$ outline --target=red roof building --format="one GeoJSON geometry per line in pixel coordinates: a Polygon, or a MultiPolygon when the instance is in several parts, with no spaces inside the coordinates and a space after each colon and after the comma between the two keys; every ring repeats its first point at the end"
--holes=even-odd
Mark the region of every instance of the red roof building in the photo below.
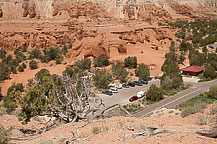
{"type": "Polygon", "coordinates": [[[203,72],[205,69],[205,67],[197,66],[189,66],[181,69],[182,73],[182,74],[187,75],[196,76],[201,73],[203,73],[203,72]]]}

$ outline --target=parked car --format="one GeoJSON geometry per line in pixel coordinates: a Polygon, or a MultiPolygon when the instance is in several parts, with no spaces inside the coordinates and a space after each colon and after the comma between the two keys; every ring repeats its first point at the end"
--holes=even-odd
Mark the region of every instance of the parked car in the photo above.
{"type": "Polygon", "coordinates": [[[145,96],[146,92],[141,90],[141,91],[138,92],[137,95],[138,98],[143,98],[141,97],[145,96]]]}
{"type": "Polygon", "coordinates": [[[127,88],[129,88],[129,85],[124,83],[123,85],[122,83],[122,87],[127,88]]]}
{"type": "Polygon", "coordinates": [[[118,93],[118,89],[116,88],[112,88],[109,90],[113,92],[111,93],[118,93]]]}
{"type": "Polygon", "coordinates": [[[122,84],[115,84],[115,88],[120,89],[122,89],[122,84]]]}
{"type": "Polygon", "coordinates": [[[110,90],[106,90],[108,91],[103,91],[102,93],[107,95],[111,95],[109,96],[113,95],[113,92],[110,90]]]}
{"type": "Polygon", "coordinates": [[[129,101],[132,102],[139,99],[138,98],[137,96],[134,96],[130,98],[129,101]]]}
{"type": "Polygon", "coordinates": [[[135,87],[135,83],[133,82],[126,84],[130,86],[132,87],[135,87]]]}
{"type": "Polygon", "coordinates": [[[144,84],[140,81],[134,81],[135,85],[142,86],[144,84]]]}
{"type": "Polygon", "coordinates": [[[144,84],[148,84],[148,81],[144,81],[142,80],[140,81],[144,84]]]}

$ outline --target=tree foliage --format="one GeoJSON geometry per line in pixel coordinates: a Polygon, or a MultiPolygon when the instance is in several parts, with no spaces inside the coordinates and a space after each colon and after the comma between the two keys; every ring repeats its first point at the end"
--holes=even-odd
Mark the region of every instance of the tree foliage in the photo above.
{"type": "Polygon", "coordinates": [[[150,71],[148,66],[144,64],[139,64],[139,65],[135,70],[135,74],[139,79],[140,80],[148,81],[148,79],[150,76],[150,71]]]}
{"type": "Polygon", "coordinates": [[[12,128],[7,128],[9,129],[4,128],[0,123],[0,144],[9,144],[10,137],[12,128]]]}
{"type": "Polygon", "coordinates": [[[30,61],[29,65],[30,69],[37,69],[38,67],[38,65],[36,61],[35,60],[31,60],[33,61],[30,61]]]}
{"type": "Polygon", "coordinates": [[[110,88],[107,86],[110,84],[111,80],[112,77],[110,73],[104,69],[102,70],[97,71],[93,77],[93,79],[95,86],[99,89],[106,89],[110,88]]]}
{"type": "Polygon", "coordinates": [[[118,62],[117,64],[113,64],[112,67],[112,72],[114,77],[120,81],[120,83],[127,83],[128,79],[128,75],[129,73],[125,68],[123,63],[118,62]]]}
{"type": "Polygon", "coordinates": [[[126,67],[132,69],[132,68],[136,68],[137,66],[137,57],[133,56],[135,57],[130,57],[130,56],[124,59],[125,68],[126,67]]]}
{"type": "Polygon", "coordinates": [[[87,58],[84,59],[80,60],[79,60],[74,63],[74,66],[76,66],[81,69],[84,70],[92,68],[91,67],[91,60],[87,58]]]}
{"type": "Polygon", "coordinates": [[[210,65],[208,65],[205,70],[203,74],[203,75],[206,79],[210,78],[208,79],[214,79],[216,77],[216,73],[214,68],[210,65]]]}
{"type": "Polygon", "coordinates": [[[32,59],[34,58],[39,59],[41,56],[41,51],[39,49],[35,48],[30,52],[29,58],[32,59]]]}
{"type": "Polygon", "coordinates": [[[163,99],[164,97],[163,98],[163,94],[162,90],[155,85],[152,84],[148,90],[147,91],[146,95],[146,99],[153,102],[157,102],[163,99]]]}
{"type": "Polygon", "coordinates": [[[101,56],[99,57],[94,59],[94,67],[105,67],[109,65],[110,64],[108,56],[101,56]]]}
{"type": "Polygon", "coordinates": [[[208,92],[207,95],[208,97],[212,99],[216,99],[217,101],[217,86],[213,86],[211,87],[210,87],[208,92]]]}

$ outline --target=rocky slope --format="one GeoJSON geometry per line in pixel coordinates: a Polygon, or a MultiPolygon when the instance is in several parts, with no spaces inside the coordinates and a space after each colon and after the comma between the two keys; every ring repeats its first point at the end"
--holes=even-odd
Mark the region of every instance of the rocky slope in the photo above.
{"type": "MultiPolygon", "coordinates": [[[[70,62],[78,58],[88,57],[90,56],[97,57],[101,55],[106,55],[110,56],[122,54],[129,54],[129,47],[137,46],[151,48],[158,45],[164,48],[163,42],[175,38],[171,35],[167,33],[173,33],[169,28],[161,27],[157,27],[157,24],[166,21],[181,20],[203,18],[203,15],[197,14],[195,12],[199,6],[212,8],[201,1],[179,1],[173,2],[162,0],[113,0],[109,1],[103,0],[90,0],[79,2],[72,0],[43,0],[8,0],[0,2],[0,44],[5,49],[16,49],[21,48],[24,46],[30,48],[40,48],[61,45],[71,43],[73,44],[73,49],[69,55],[70,59],[70,62]]],[[[217,6],[213,1],[212,6],[217,6]]]]}

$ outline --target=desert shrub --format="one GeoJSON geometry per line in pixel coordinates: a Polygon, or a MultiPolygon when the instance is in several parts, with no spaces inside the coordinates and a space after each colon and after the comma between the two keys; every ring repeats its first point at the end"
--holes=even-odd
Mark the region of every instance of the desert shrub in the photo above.
{"type": "Polygon", "coordinates": [[[200,125],[206,125],[207,123],[207,118],[203,116],[199,116],[196,120],[196,123],[200,125]]]}
{"type": "Polygon", "coordinates": [[[129,72],[127,71],[126,70],[124,67],[123,63],[118,62],[117,64],[113,64],[112,66],[112,70],[113,76],[117,79],[122,83],[127,83],[128,79],[128,76],[129,72]]]}
{"type": "Polygon", "coordinates": [[[37,69],[38,67],[38,65],[36,61],[35,60],[31,60],[33,61],[30,61],[29,65],[30,69],[37,69]]]}
{"type": "Polygon", "coordinates": [[[61,50],[61,53],[65,55],[68,53],[68,48],[65,44],[61,50]]]}
{"type": "Polygon", "coordinates": [[[59,48],[48,48],[46,54],[47,57],[49,61],[54,60],[55,60],[60,57],[61,57],[60,53],[61,55],[59,48]]]}
{"type": "Polygon", "coordinates": [[[10,74],[11,72],[10,67],[7,67],[9,66],[2,64],[4,63],[0,63],[0,81],[2,81],[6,79],[9,79],[10,78],[10,74]]]}
{"type": "Polygon", "coordinates": [[[208,104],[200,103],[196,103],[195,105],[186,107],[182,110],[181,115],[183,117],[189,116],[189,115],[201,112],[203,112],[203,110],[207,105],[208,104]]]}
{"type": "Polygon", "coordinates": [[[57,58],[55,61],[56,64],[61,64],[62,63],[62,59],[61,58],[57,58]]]}
{"type": "Polygon", "coordinates": [[[24,70],[25,68],[26,70],[26,64],[25,63],[21,63],[23,64],[19,65],[18,70],[19,72],[23,72],[24,70]]]}
{"type": "Polygon", "coordinates": [[[135,75],[140,79],[138,80],[142,80],[147,81],[150,76],[150,71],[147,65],[143,64],[139,64],[139,65],[135,70],[135,75]]]}
{"type": "Polygon", "coordinates": [[[12,129],[10,128],[8,129],[4,128],[1,124],[0,126],[0,144],[8,144],[10,138],[11,132],[12,129]]]}
{"type": "Polygon", "coordinates": [[[211,114],[217,114],[217,105],[215,106],[211,109],[211,114]]]}
{"type": "Polygon", "coordinates": [[[41,82],[45,76],[50,76],[50,74],[49,70],[45,69],[41,69],[40,71],[35,74],[35,78],[39,81],[41,82]]]}
{"type": "Polygon", "coordinates": [[[217,86],[214,86],[210,87],[208,92],[207,93],[208,98],[214,99],[217,100],[217,86]]]}
{"type": "Polygon", "coordinates": [[[132,69],[132,68],[136,68],[137,66],[137,57],[133,56],[135,57],[130,57],[130,56],[124,59],[125,68],[126,67],[132,69]]]}
{"type": "Polygon", "coordinates": [[[68,48],[68,49],[72,49],[72,43],[69,43],[68,48]]]}
{"type": "Polygon", "coordinates": [[[67,76],[72,77],[74,75],[74,71],[73,71],[72,67],[68,67],[63,71],[63,75],[69,75],[67,76]]]}
{"type": "Polygon", "coordinates": [[[9,113],[9,114],[17,108],[17,99],[20,98],[21,94],[21,92],[19,91],[13,91],[8,94],[10,95],[5,96],[3,99],[3,105],[6,109],[6,112],[9,113]]]}
{"type": "Polygon", "coordinates": [[[0,49],[0,59],[4,59],[6,56],[7,52],[4,50],[0,49]]]}
{"type": "Polygon", "coordinates": [[[21,51],[24,52],[28,51],[27,50],[27,47],[25,46],[23,46],[21,51]]]}
{"type": "Polygon", "coordinates": [[[84,59],[80,60],[79,60],[74,63],[74,66],[76,66],[81,69],[83,70],[90,69],[91,65],[91,60],[87,58],[84,59]]]}
{"type": "Polygon", "coordinates": [[[154,86],[153,83],[147,91],[146,95],[146,99],[153,102],[157,102],[163,99],[164,97],[163,98],[163,93],[160,87],[159,89],[155,84],[154,86]]]}
{"type": "Polygon", "coordinates": [[[101,127],[99,127],[95,126],[95,128],[94,126],[92,130],[93,134],[99,134],[101,131],[101,127]]]}
{"type": "Polygon", "coordinates": [[[32,59],[34,58],[39,59],[41,56],[41,51],[38,49],[37,48],[33,49],[30,53],[29,58],[32,59]]]}
{"type": "Polygon", "coordinates": [[[203,74],[203,78],[204,76],[206,79],[211,78],[209,79],[214,79],[216,76],[215,69],[210,65],[208,65],[205,70],[203,74]]]}
{"type": "Polygon", "coordinates": [[[108,56],[100,56],[102,57],[95,58],[94,61],[94,67],[105,67],[109,65],[110,64],[108,56]]]}
{"type": "Polygon", "coordinates": [[[110,88],[107,86],[110,84],[112,76],[111,75],[111,74],[104,69],[103,70],[97,71],[93,77],[93,79],[95,86],[99,89],[106,89],[110,88]]]}

